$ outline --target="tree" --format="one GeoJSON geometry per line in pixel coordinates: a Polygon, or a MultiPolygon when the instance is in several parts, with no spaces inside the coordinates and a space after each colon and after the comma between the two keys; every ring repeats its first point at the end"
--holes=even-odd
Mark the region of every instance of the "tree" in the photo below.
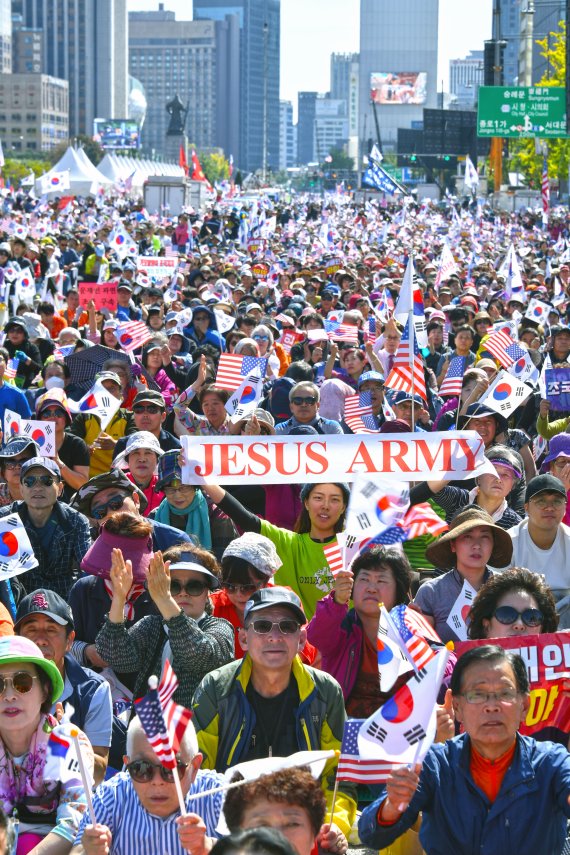
{"type": "Polygon", "coordinates": [[[336,171],[343,170],[352,171],[354,168],[354,163],[353,158],[349,156],[340,148],[332,148],[329,153],[330,161],[327,161],[321,164],[321,169],[328,171],[336,171]]]}
{"type": "Polygon", "coordinates": [[[96,166],[103,158],[105,153],[101,146],[97,142],[87,135],[79,135],[59,143],[49,154],[51,164],[53,165],[57,163],[65,153],[70,145],[79,145],[84,149],[85,153],[91,162],[96,166]]]}
{"type": "MultiPolygon", "coordinates": [[[[547,87],[553,86],[564,87],[566,70],[566,24],[561,20],[558,30],[547,37],[536,42],[541,47],[541,54],[548,62],[547,72],[535,85],[547,87]]],[[[525,139],[513,140],[510,149],[512,153],[511,166],[517,171],[522,172],[531,187],[540,188],[543,165],[542,156],[536,154],[534,137],[525,139]]],[[[548,140],[548,173],[551,178],[557,177],[561,186],[568,178],[568,163],[570,155],[570,140],[563,137],[548,140]]]]}
{"type": "Polygon", "coordinates": [[[213,185],[217,182],[225,180],[229,178],[229,164],[226,158],[221,154],[214,152],[210,154],[200,154],[199,157],[204,173],[209,182],[213,185]]]}
{"type": "Polygon", "coordinates": [[[6,185],[11,185],[17,187],[22,179],[26,178],[32,170],[37,178],[47,170],[48,165],[45,161],[28,159],[14,159],[8,158],[1,170],[1,173],[6,185]]]}

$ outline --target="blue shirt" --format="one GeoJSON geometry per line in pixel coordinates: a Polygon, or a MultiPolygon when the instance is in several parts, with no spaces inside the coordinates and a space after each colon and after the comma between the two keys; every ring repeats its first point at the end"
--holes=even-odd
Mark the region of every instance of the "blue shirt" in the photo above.
{"type": "MultiPolygon", "coordinates": [[[[176,819],[180,815],[179,810],[165,818],[156,817],[142,807],[128,772],[121,772],[99,786],[93,796],[93,806],[97,822],[107,826],[112,834],[111,855],[139,855],[143,852],[173,855],[187,855],[187,851],[182,847],[177,830],[176,819]]],[[[221,786],[225,781],[223,776],[213,771],[199,770],[185,801],[188,812],[197,813],[205,822],[207,836],[218,837],[216,829],[222,808],[223,791],[193,801],[192,794],[200,793],[221,786]]],[[[80,844],[85,826],[91,823],[89,812],[85,811],[74,845],[80,844]]]]}
{"type": "MultiPolygon", "coordinates": [[[[3,383],[0,389],[0,423],[3,427],[5,410],[8,409],[18,413],[22,418],[29,419],[32,415],[30,407],[24,392],[11,384],[3,383]]],[[[8,437],[4,436],[4,442],[8,437]]]]}

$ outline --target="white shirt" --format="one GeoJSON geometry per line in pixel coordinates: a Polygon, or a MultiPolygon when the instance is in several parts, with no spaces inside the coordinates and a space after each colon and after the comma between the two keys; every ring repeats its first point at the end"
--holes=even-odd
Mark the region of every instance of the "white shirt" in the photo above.
{"type": "Polygon", "coordinates": [[[548,585],[554,590],[570,590],[570,528],[561,522],[555,541],[550,549],[541,549],[533,541],[528,530],[528,518],[507,531],[513,540],[513,555],[509,567],[524,567],[533,572],[543,574],[548,585]]]}

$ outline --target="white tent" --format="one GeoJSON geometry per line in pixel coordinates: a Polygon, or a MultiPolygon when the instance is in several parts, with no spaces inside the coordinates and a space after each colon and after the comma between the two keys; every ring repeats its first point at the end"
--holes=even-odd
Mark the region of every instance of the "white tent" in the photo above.
{"type": "Polygon", "coordinates": [[[82,149],[78,151],[70,146],[57,164],[55,164],[49,172],[37,179],[35,183],[35,191],[37,195],[46,195],[50,198],[65,195],[90,196],[92,185],[97,184],[103,187],[111,186],[111,181],[91,163],[82,149]],[[59,189],[44,193],[46,183],[52,175],[69,172],[69,189],[59,189]]]}

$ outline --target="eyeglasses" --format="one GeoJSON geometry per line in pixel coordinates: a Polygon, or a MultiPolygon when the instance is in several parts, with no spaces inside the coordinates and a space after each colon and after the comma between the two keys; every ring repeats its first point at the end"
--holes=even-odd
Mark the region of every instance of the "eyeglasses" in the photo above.
{"type": "Polygon", "coordinates": [[[253,338],[256,341],[269,341],[269,336],[263,335],[254,335],[253,338]]]}
{"type": "Polygon", "coordinates": [[[231,583],[222,583],[222,587],[230,593],[237,593],[250,596],[263,587],[264,583],[236,584],[231,583]]]}
{"type": "Polygon", "coordinates": [[[179,596],[183,591],[192,597],[199,596],[205,592],[209,587],[206,583],[195,580],[191,580],[183,585],[183,584],[176,580],[171,580],[170,587],[172,596],[179,596]]]}
{"type": "Polygon", "coordinates": [[[175,485],[172,483],[164,485],[163,490],[165,494],[182,492],[186,491],[195,491],[195,487],[192,485],[181,484],[175,485]]]}
{"type": "Polygon", "coordinates": [[[318,400],[316,396],[308,396],[304,397],[297,396],[290,398],[290,403],[291,403],[297,406],[301,406],[304,404],[312,405],[316,404],[318,400]]]}
{"type": "Polygon", "coordinates": [[[538,498],[532,497],[531,500],[539,509],[544,509],[547,507],[552,506],[556,508],[559,508],[566,505],[566,499],[559,497],[542,497],[538,498]]]}
{"type": "Polygon", "coordinates": [[[104,518],[110,510],[113,511],[117,511],[122,508],[127,497],[118,495],[119,496],[112,497],[107,503],[91,508],[91,517],[96,520],[100,520],[104,518]]]}
{"type": "Polygon", "coordinates": [[[57,406],[53,408],[46,408],[42,410],[40,414],[40,418],[45,418],[43,417],[52,418],[64,417],[67,415],[65,411],[57,406]]]}
{"type": "Polygon", "coordinates": [[[486,703],[493,701],[502,705],[511,705],[515,703],[518,697],[518,691],[514,688],[506,688],[496,692],[486,692],[479,690],[468,691],[461,694],[467,703],[475,705],[486,703]]]}
{"type": "Polygon", "coordinates": [[[281,634],[286,635],[294,635],[300,628],[300,624],[296,621],[292,619],[284,619],[277,622],[273,622],[267,619],[258,619],[253,621],[250,625],[255,633],[263,635],[271,633],[274,627],[278,627],[281,634]]]}
{"type": "MultiPolygon", "coordinates": [[[[126,768],[131,778],[138,783],[148,783],[154,779],[157,771],[164,782],[169,783],[174,783],[174,779],[173,770],[166,768],[160,764],[154,764],[146,760],[136,760],[129,763],[126,768]]],[[[177,773],[179,778],[182,778],[189,764],[177,762],[177,773]]]]}
{"type": "Polygon", "coordinates": [[[47,475],[33,476],[27,476],[22,479],[22,483],[28,488],[32,488],[38,483],[42,485],[47,487],[51,486],[58,480],[53,476],[45,474],[47,475]]]}
{"type": "Polygon", "coordinates": [[[35,680],[40,679],[36,676],[24,671],[20,671],[10,676],[6,675],[0,676],[0,696],[7,690],[8,686],[20,694],[26,694],[31,691],[35,680]]]}
{"type": "Polygon", "coordinates": [[[155,415],[162,411],[162,409],[159,405],[155,404],[143,405],[140,404],[133,407],[133,413],[137,414],[146,413],[155,415]]]}
{"type": "Polygon", "coordinates": [[[4,468],[7,470],[13,470],[20,469],[25,462],[32,458],[25,458],[18,460],[7,460],[4,464],[4,468]]]}
{"type": "Polygon", "coordinates": [[[512,606],[505,605],[498,607],[495,611],[493,616],[502,624],[507,625],[511,625],[520,618],[525,625],[531,627],[536,627],[542,625],[544,618],[543,614],[539,609],[533,608],[528,608],[520,612],[512,606]]]}

